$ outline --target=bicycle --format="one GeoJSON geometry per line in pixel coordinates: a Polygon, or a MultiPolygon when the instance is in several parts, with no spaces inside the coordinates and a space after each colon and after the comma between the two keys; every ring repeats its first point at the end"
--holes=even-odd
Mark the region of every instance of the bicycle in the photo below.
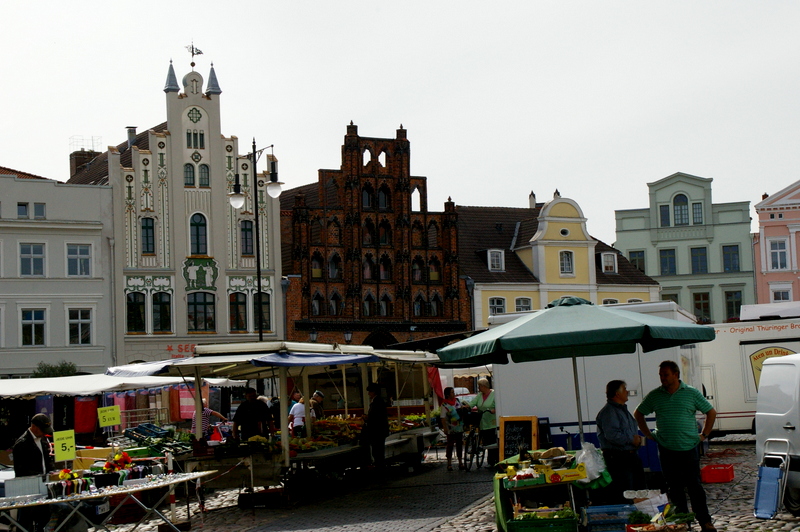
{"type": "Polygon", "coordinates": [[[474,460],[477,469],[481,468],[484,462],[485,450],[481,445],[479,427],[481,417],[483,412],[480,411],[476,412],[468,412],[465,417],[465,436],[463,452],[463,458],[464,466],[466,471],[470,470],[474,460]]]}

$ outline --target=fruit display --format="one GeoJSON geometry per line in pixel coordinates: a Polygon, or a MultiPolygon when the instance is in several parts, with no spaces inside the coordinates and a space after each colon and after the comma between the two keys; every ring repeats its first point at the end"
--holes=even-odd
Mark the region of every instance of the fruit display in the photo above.
{"type": "Polygon", "coordinates": [[[320,437],[325,441],[332,441],[339,445],[345,445],[357,441],[363,426],[362,420],[353,418],[345,419],[335,417],[318,420],[313,422],[313,434],[320,437]]]}
{"type": "Polygon", "coordinates": [[[389,423],[389,428],[391,433],[397,433],[420,427],[427,426],[426,416],[422,415],[412,414],[404,416],[401,418],[390,418],[389,423]]]}

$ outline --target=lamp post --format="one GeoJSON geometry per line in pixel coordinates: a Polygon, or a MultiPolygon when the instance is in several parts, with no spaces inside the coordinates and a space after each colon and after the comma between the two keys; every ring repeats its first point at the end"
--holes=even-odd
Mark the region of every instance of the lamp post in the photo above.
{"type": "Polygon", "coordinates": [[[353,335],[352,331],[348,330],[344,332],[344,337],[346,344],[350,344],[352,339],[352,335],[353,335]]]}
{"type": "MultiPolygon", "coordinates": [[[[253,197],[256,267],[256,316],[258,327],[258,338],[259,342],[263,341],[263,318],[261,272],[260,228],[259,187],[263,186],[263,182],[257,182],[257,163],[258,157],[265,149],[272,148],[272,144],[261,150],[256,150],[256,142],[253,138],[252,153],[247,157],[251,159],[252,166],[253,184],[254,193],[250,195],[253,197]]],[[[266,188],[271,198],[278,198],[281,193],[281,185],[277,177],[277,161],[273,155],[268,155],[268,166],[270,174],[270,181],[266,188]]],[[[238,173],[236,173],[232,192],[229,195],[229,201],[232,207],[237,210],[243,207],[245,201],[245,197],[241,190],[238,173]]]]}

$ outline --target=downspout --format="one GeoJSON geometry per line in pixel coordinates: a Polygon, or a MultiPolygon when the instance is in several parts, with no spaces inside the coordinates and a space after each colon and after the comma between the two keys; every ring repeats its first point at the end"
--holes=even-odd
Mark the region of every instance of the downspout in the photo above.
{"type": "Polygon", "coordinates": [[[118,338],[116,306],[116,276],[115,241],[114,237],[107,237],[111,256],[111,304],[112,338],[111,346],[112,350],[111,357],[113,366],[119,365],[118,354],[118,338]]]}

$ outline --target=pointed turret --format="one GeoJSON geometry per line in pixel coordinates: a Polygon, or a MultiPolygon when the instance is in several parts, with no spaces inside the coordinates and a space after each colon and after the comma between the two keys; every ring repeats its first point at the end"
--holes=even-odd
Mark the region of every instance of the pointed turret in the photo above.
{"type": "Polygon", "coordinates": [[[212,94],[217,95],[221,94],[222,90],[219,86],[213,65],[211,62],[211,68],[207,88],[206,94],[212,94]]]}
{"type": "Polygon", "coordinates": [[[172,63],[171,59],[167,78],[164,90],[165,93],[174,92],[179,92],[180,88],[178,84],[176,75],[172,63]]]}

